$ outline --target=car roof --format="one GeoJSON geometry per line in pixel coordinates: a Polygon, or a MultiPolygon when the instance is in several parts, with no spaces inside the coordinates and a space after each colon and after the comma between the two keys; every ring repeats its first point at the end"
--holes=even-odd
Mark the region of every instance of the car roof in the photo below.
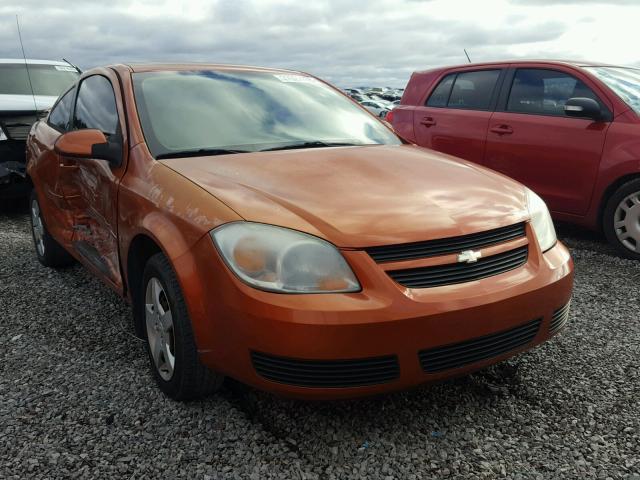
{"type": "Polygon", "coordinates": [[[415,72],[417,73],[424,73],[450,69],[489,66],[496,66],[514,64],[542,64],[562,66],[585,67],[597,67],[612,66],[618,67],[621,65],[616,65],[598,62],[592,62],[580,60],[565,60],[531,59],[511,59],[492,62],[471,63],[448,66],[441,66],[415,72]]]}
{"type": "MultiPolygon", "coordinates": [[[[62,61],[46,60],[30,59],[26,59],[26,64],[43,65],[50,65],[67,66],[71,66],[67,63],[62,61]]],[[[0,64],[25,64],[25,59],[21,58],[12,59],[4,58],[0,58],[0,64]]]]}
{"type": "Polygon", "coordinates": [[[134,73],[148,72],[169,71],[202,70],[235,70],[260,72],[305,74],[307,73],[286,69],[262,67],[255,66],[222,64],[200,63],[182,63],[178,64],[164,63],[142,63],[138,64],[129,64],[125,65],[134,73]]]}

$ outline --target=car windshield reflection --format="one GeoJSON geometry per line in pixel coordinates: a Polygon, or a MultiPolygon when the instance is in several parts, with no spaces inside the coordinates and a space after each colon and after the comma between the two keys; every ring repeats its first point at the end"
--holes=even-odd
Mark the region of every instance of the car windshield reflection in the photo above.
{"type": "Polygon", "coordinates": [[[177,156],[178,152],[223,149],[256,151],[283,148],[309,148],[325,145],[366,145],[377,144],[394,145],[402,143],[389,129],[346,97],[314,77],[298,74],[276,74],[269,72],[248,72],[240,70],[151,72],[134,74],[134,86],[139,114],[147,143],[155,157],[177,156]]]}

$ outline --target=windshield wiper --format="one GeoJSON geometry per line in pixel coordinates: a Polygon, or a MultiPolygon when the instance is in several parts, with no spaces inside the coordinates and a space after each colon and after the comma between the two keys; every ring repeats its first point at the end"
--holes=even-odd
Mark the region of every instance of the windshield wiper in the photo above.
{"type": "Polygon", "coordinates": [[[277,146],[259,150],[261,152],[270,151],[285,150],[298,149],[313,148],[324,147],[347,146],[356,146],[363,145],[359,143],[347,142],[334,142],[312,141],[302,141],[304,142],[299,142],[277,146]]]}
{"type": "Polygon", "coordinates": [[[188,150],[169,152],[160,154],[156,156],[156,159],[160,159],[181,158],[185,157],[208,156],[243,153],[251,153],[247,150],[216,148],[209,149],[205,148],[200,149],[188,150]]]}

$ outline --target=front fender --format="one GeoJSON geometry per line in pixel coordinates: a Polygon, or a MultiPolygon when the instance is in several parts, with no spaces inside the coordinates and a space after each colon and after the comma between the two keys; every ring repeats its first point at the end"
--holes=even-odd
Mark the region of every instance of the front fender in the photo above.
{"type": "MultiPolygon", "coordinates": [[[[119,248],[123,272],[127,272],[130,250],[133,240],[140,235],[150,238],[173,264],[176,260],[184,255],[205,235],[215,227],[228,222],[240,220],[240,216],[215,197],[186,178],[160,163],[134,151],[130,157],[128,169],[121,183],[118,198],[118,232],[119,248]]],[[[181,272],[176,272],[180,280],[181,272]]]]}

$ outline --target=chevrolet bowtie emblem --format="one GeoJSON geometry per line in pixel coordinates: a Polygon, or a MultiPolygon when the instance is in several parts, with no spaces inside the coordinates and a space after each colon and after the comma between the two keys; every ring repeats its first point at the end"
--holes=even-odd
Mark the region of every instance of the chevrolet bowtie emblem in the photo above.
{"type": "Polygon", "coordinates": [[[477,251],[469,250],[465,250],[458,255],[457,260],[460,263],[475,263],[482,256],[481,252],[477,251]]]}

